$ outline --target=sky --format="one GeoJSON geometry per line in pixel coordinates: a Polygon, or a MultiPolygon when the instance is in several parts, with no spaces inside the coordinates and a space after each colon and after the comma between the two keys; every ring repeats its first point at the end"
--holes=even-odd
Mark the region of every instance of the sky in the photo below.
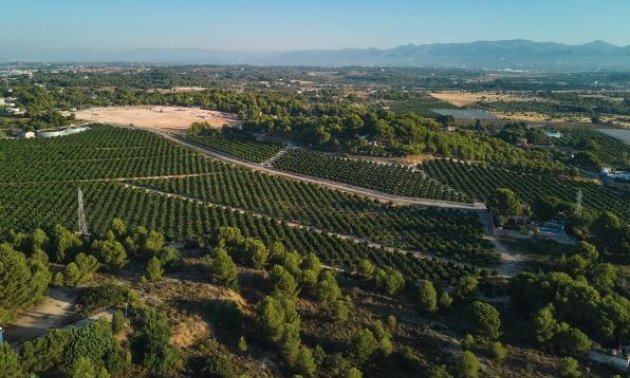
{"type": "Polygon", "coordinates": [[[630,1],[625,0],[320,0],[25,0],[6,0],[0,8],[0,47],[6,51],[71,51],[75,50],[118,51],[159,48],[188,48],[261,51],[316,49],[363,48],[371,47],[386,48],[411,43],[415,44],[461,42],[480,40],[525,39],[576,44],[599,40],[621,45],[630,45],[630,1]]]}

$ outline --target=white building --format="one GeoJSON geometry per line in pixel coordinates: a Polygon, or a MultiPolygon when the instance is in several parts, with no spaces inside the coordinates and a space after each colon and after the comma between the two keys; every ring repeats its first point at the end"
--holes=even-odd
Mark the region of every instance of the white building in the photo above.
{"type": "Polygon", "coordinates": [[[561,133],[558,131],[545,131],[545,133],[548,137],[552,138],[559,139],[562,137],[562,133],[561,133]]]}
{"type": "Polygon", "coordinates": [[[44,138],[48,138],[64,136],[80,133],[88,130],[91,128],[86,126],[80,127],[71,127],[63,129],[45,130],[41,130],[37,131],[37,137],[44,138]]]}

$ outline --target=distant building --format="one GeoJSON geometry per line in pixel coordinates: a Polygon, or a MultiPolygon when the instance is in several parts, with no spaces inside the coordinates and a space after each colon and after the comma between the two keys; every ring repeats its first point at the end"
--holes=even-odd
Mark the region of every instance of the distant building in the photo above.
{"type": "Polygon", "coordinates": [[[80,133],[89,130],[90,128],[86,126],[80,127],[71,127],[62,129],[46,130],[41,130],[37,131],[37,137],[44,138],[48,138],[64,136],[80,133]]]}
{"type": "Polygon", "coordinates": [[[616,171],[608,167],[606,167],[601,169],[600,175],[607,179],[618,181],[630,181],[630,171],[616,171]]]}
{"type": "Polygon", "coordinates": [[[562,137],[562,133],[558,131],[545,131],[545,133],[548,137],[558,139],[562,137]]]}

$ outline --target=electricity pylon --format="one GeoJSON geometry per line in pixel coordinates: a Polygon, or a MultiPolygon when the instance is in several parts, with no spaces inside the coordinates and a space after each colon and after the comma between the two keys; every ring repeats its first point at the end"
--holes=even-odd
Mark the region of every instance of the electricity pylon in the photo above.
{"type": "Polygon", "coordinates": [[[79,187],[78,192],[78,210],[77,214],[78,218],[78,230],[80,236],[89,237],[89,232],[85,213],[82,190],[79,187]]]}

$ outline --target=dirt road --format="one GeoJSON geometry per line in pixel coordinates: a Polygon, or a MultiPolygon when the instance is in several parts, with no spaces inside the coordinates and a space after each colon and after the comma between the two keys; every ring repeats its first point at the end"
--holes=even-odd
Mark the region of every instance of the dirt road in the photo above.
{"type": "Polygon", "coordinates": [[[52,328],[61,326],[68,321],[73,312],[76,295],[74,291],[70,289],[60,288],[54,288],[50,290],[49,296],[36,306],[26,312],[19,315],[16,321],[7,328],[6,333],[6,340],[11,343],[17,343],[40,336],[52,328]]]}

